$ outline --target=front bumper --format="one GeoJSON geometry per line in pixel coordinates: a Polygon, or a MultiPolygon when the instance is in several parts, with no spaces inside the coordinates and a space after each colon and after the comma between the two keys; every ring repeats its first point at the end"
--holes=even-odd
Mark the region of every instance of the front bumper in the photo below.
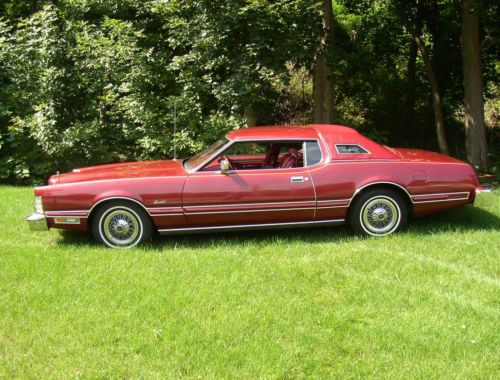
{"type": "Polygon", "coordinates": [[[45,231],[49,230],[49,229],[45,216],[42,214],[35,213],[27,217],[26,220],[28,223],[29,227],[31,231],[45,231]]]}
{"type": "Polygon", "coordinates": [[[491,190],[491,189],[481,187],[477,187],[479,188],[476,188],[476,193],[474,205],[480,207],[484,208],[488,208],[492,206],[494,203],[494,196],[491,190]]]}

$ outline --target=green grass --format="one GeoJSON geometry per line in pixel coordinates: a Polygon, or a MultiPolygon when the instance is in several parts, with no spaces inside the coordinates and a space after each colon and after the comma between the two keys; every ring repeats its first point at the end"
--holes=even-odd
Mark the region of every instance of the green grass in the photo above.
{"type": "Polygon", "coordinates": [[[30,233],[22,218],[32,210],[32,191],[27,188],[0,187],[0,378],[270,378],[289,379],[312,378],[500,378],[500,193],[496,191],[494,205],[487,210],[469,207],[413,221],[404,233],[379,239],[353,237],[347,228],[330,228],[170,237],[162,238],[143,248],[123,251],[100,248],[87,236],[51,230],[47,233],[30,233]]]}

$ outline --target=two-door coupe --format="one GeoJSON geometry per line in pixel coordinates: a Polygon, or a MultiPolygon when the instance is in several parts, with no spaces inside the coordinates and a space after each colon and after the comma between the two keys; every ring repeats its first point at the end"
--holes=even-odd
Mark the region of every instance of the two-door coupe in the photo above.
{"type": "Polygon", "coordinates": [[[155,229],[162,234],[278,227],[297,227],[309,225],[330,225],[348,222],[357,233],[376,236],[387,235],[401,229],[410,216],[421,216],[473,203],[477,194],[488,190],[481,187],[473,168],[468,164],[447,156],[422,150],[392,148],[380,145],[350,128],[332,125],[310,125],[293,127],[257,127],[231,131],[224,138],[190,159],[113,164],[76,169],[71,172],[52,176],[47,186],[35,188],[35,213],[27,218],[32,231],[53,228],[84,231],[90,230],[97,241],[114,248],[129,248],[150,239],[155,229]]]}

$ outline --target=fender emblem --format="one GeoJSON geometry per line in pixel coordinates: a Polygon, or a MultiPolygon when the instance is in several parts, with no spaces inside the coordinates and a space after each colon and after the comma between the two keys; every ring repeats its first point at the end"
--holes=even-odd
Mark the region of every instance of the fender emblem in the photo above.
{"type": "Polygon", "coordinates": [[[167,201],[162,199],[157,199],[153,201],[153,204],[156,205],[162,205],[167,203],[167,201]]]}

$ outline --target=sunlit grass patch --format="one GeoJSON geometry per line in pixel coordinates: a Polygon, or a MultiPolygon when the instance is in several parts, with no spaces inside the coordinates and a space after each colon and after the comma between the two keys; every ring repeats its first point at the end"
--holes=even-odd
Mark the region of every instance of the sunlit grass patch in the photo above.
{"type": "Polygon", "coordinates": [[[22,218],[32,209],[32,191],[26,188],[1,187],[0,250],[0,377],[57,378],[75,377],[94,378],[153,377],[250,378],[261,377],[284,378],[326,377],[349,378],[373,377],[380,378],[497,378],[499,373],[500,272],[500,196],[495,193],[495,206],[488,210],[468,207],[413,221],[403,233],[378,239],[355,237],[346,227],[197,235],[161,238],[141,248],[125,251],[112,250],[95,245],[89,236],[52,230],[47,233],[30,233],[22,218]]]}

